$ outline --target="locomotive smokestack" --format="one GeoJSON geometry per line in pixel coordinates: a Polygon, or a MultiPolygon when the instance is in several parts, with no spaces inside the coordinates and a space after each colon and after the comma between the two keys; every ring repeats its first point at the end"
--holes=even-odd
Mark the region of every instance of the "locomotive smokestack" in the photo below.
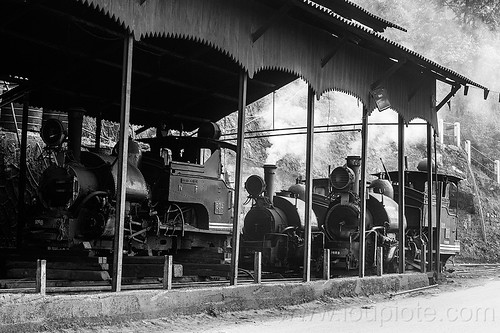
{"type": "Polygon", "coordinates": [[[82,132],[83,116],[85,112],[84,108],[78,107],[68,108],[68,148],[72,153],[75,161],[79,162],[80,160],[81,144],[82,132]]]}
{"type": "Polygon", "coordinates": [[[264,165],[264,178],[266,185],[266,195],[271,201],[272,202],[274,194],[275,194],[275,179],[276,169],[277,169],[276,165],[264,165]]]}
{"type": "Polygon", "coordinates": [[[359,195],[360,183],[360,175],[359,168],[360,170],[361,157],[359,156],[349,156],[346,158],[347,162],[347,166],[351,169],[352,169],[355,175],[355,177],[353,187],[353,191],[357,194],[359,195]]]}

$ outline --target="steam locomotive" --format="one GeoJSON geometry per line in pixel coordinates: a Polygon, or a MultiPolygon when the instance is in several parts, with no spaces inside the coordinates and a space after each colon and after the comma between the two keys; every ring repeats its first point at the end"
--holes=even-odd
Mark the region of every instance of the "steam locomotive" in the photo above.
{"type": "MultiPolygon", "coordinates": [[[[233,191],[222,178],[221,148],[236,150],[235,146],[219,140],[220,130],[216,124],[207,123],[200,126],[197,137],[164,135],[158,130],[156,138],[142,139],[142,143],[149,145],[149,151],[143,151],[137,141],[129,140],[129,153],[127,161],[125,216],[125,249],[131,254],[163,254],[186,250],[216,247],[229,252],[232,232],[232,213],[233,191]]],[[[55,119],[46,121],[41,131],[51,162],[41,177],[36,213],[28,227],[30,243],[53,248],[83,247],[97,252],[111,250],[113,243],[118,172],[116,147],[111,154],[81,150],[82,110],[69,110],[68,139],[61,123],[55,119]],[[67,140],[67,149],[61,148],[67,140]]],[[[252,201],[252,207],[245,217],[242,233],[240,265],[252,267],[255,250],[263,253],[263,269],[273,271],[297,271],[303,263],[305,215],[305,189],[303,184],[295,184],[286,191],[275,193],[274,179],[276,166],[265,166],[265,179],[255,175],[248,177],[245,187],[252,201]]],[[[351,270],[358,268],[360,236],[359,156],[348,156],[346,165],[335,168],[328,178],[314,179],[311,221],[312,233],[312,267],[321,272],[324,249],[329,249],[334,269],[351,270]]],[[[408,267],[420,267],[423,246],[432,241],[435,248],[439,244],[443,262],[460,251],[456,230],[457,218],[450,201],[450,188],[456,188],[460,179],[450,175],[438,174],[434,185],[439,187],[438,198],[427,199],[425,163],[420,163],[417,171],[405,171],[406,215],[402,224],[405,229],[406,263],[408,267]],[[442,230],[440,238],[428,239],[429,230],[426,211],[428,203],[439,206],[442,230]]],[[[398,263],[398,195],[399,184],[390,180],[399,178],[397,172],[386,172],[370,183],[366,200],[366,267],[375,266],[375,249],[382,246],[385,271],[394,271],[398,263]]]]}
{"type": "MultiPolygon", "coordinates": [[[[287,190],[274,194],[274,166],[264,166],[265,180],[255,174],[247,179],[245,187],[253,203],[251,209],[245,218],[242,236],[242,245],[240,263],[251,267],[254,251],[262,252],[263,269],[284,272],[296,270],[303,264],[305,187],[301,184],[295,184],[287,190]]],[[[323,249],[329,249],[332,268],[346,270],[357,269],[359,264],[360,224],[359,174],[360,158],[356,156],[348,156],[346,165],[333,169],[329,178],[313,179],[312,219],[311,266],[316,273],[321,273],[323,249]]],[[[440,190],[440,198],[428,200],[426,189],[427,173],[425,169],[426,161],[422,161],[418,167],[419,171],[406,171],[405,198],[405,218],[402,224],[405,229],[405,261],[408,268],[420,268],[420,262],[425,259],[421,248],[430,242],[427,211],[429,200],[434,207],[437,201],[441,208],[441,227],[443,231],[439,240],[434,236],[434,249],[439,243],[442,263],[461,250],[457,236],[457,216],[451,207],[450,199],[450,188],[456,188],[460,179],[452,175],[437,174],[436,184],[440,190]]],[[[376,248],[382,246],[384,271],[393,273],[397,270],[399,258],[398,243],[398,206],[397,202],[399,185],[389,179],[397,179],[398,171],[382,174],[368,185],[365,222],[366,232],[366,268],[374,268],[376,248]]]]}
{"type": "MultiPolygon", "coordinates": [[[[223,179],[221,159],[221,148],[235,149],[235,146],[218,140],[221,131],[216,124],[208,123],[200,126],[197,137],[177,136],[162,136],[160,129],[156,138],[142,139],[143,144],[149,144],[150,150],[143,152],[137,141],[129,140],[129,152],[127,162],[125,209],[125,250],[132,254],[145,254],[174,253],[179,250],[212,247],[229,248],[232,226],[232,211],[233,191],[223,179]]],[[[68,112],[68,139],[62,123],[55,119],[47,120],[40,133],[52,158],[49,166],[43,173],[40,181],[36,212],[27,237],[31,243],[52,248],[83,247],[97,252],[110,250],[115,232],[115,211],[117,192],[117,146],[111,154],[81,150],[82,110],[74,109],[68,112]],[[67,141],[67,150],[61,147],[67,141]]]]}

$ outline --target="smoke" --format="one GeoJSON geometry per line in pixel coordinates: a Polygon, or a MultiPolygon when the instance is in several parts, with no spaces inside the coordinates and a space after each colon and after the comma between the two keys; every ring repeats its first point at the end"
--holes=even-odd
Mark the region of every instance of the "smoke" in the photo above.
{"type": "MultiPolygon", "coordinates": [[[[328,165],[337,166],[343,164],[348,155],[361,155],[361,137],[360,133],[362,118],[362,104],[355,98],[340,92],[329,92],[322,95],[319,100],[315,99],[315,126],[319,126],[317,132],[358,129],[353,132],[340,132],[318,133],[314,134],[314,149],[313,154],[316,176],[327,176],[328,165]],[[332,151],[333,142],[340,151],[332,151]],[[343,133],[352,133],[346,137],[343,133]]],[[[272,101],[267,101],[266,106],[263,110],[263,117],[266,128],[282,129],[286,128],[305,127],[307,120],[306,108],[307,98],[307,84],[301,80],[297,80],[276,92],[274,96],[267,96],[272,101]]],[[[368,145],[375,147],[392,147],[398,143],[398,114],[390,109],[383,112],[373,111],[369,118],[368,145]]],[[[306,134],[269,137],[272,147],[267,149],[268,157],[266,163],[274,164],[287,154],[292,154],[303,164],[305,164],[306,148],[306,134]]],[[[411,122],[406,131],[405,140],[408,145],[424,141],[426,137],[426,126],[422,126],[426,122],[417,119],[411,122]]],[[[297,131],[286,131],[284,134],[297,131]]],[[[306,133],[303,128],[301,132],[306,133]]]]}

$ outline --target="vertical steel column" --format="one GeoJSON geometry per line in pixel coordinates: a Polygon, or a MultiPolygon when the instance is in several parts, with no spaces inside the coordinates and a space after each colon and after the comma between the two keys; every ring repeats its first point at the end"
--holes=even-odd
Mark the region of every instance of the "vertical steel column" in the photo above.
{"type": "Polygon", "coordinates": [[[307,127],[306,150],[306,186],[305,209],[305,232],[304,249],[303,282],[309,282],[311,277],[311,222],[310,224],[312,208],[312,175],[313,153],[314,123],[314,99],[315,95],[314,91],[310,85],[308,85],[307,110],[307,127]]]}
{"type": "Polygon", "coordinates": [[[438,174],[437,151],[437,143],[436,133],[434,133],[434,143],[435,165],[435,170],[434,177],[435,175],[436,197],[436,240],[437,240],[435,245],[436,257],[435,262],[436,260],[436,270],[438,278],[440,273],[441,273],[440,250],[441,220],[442,184],[438,182],[438,174]]]}
{"type": "Polygon", "coordinates": [[[124,233],[125,205],[127,167],[130,108],[131,83],[132,65],[133,41],[133,36],[129,34],[124,41],[121,102],[120,124],[119,143],[118,166],[117,189],[117,201],[115,226],[112,285],[112,291],[121,291],[122,268],[124,233]]]}
{"type": "Polygon", "coordinates": [[[427,126],[427,169],[428,173],[427,178],[427,206],[428,235],[429,239],[428,250],[428,271],[433,271],[433,250],[434,248],[433,243],[433,239],[432,206],[433,180],[432,153],[432,128],[429,123],[427,126]]]}
{"type": "Polygon", "coordinates": [[[359,277],[365,277],[365,270],[366,262],[365,264],[366,242],[366,225],[365,221],[366,217],[366,164],[367,156],[368,134],[368,109],[365,107],[363,107],[362,123],[361,134],[362,140],[361,153],[361,157],[360,180],[361,184],[359,192],[361,205],[360,210],[360,224],[359,228],[360,232],[359,260],[359,277]]]}
{"type": "Polygon", "coordinates": [[[237,285],[238,281],[239,251],[240,241],[240,200],[242,177],[243,152],[244,144],[245,122],[245,115],[247,91],[247,83],[248,77],[247,72],[243,69],[241,69],[239,79],[238,113],[238,130],[237,137],[236,160],[235,174],[234,217],[233,223],[232,246],[231,271],[230,284],[237,285]]]}
{"type": "Polygon", "coordinates": [[[398,204],[398,225],[399,243],[398,241],[399,249],[399,273],[401,274],[405,272],[405,231],[403,222],[405,218],[405,172],[404,157],[405,151],[404,147],[405,143],[405,135],[404,126],[405,126],[403,117],[399,114],[398,131],[398,181],[399,185],[398,204]]]}
{"type": "MultiPolygon", "coordinates": [[[[27,134],[28,128],[29,106],[29,95],[25,93],[24,97],[23,108],[22,124],[21,143],[20,152],[19,171],[18,194],[18,200],[17,205],[18,207],[17,230],[16,244],[18,248],[21,248],[23,243],[25,222],[25,192],[26,188],[27,166],[27,134]]],[[[13,114],[14,120],[15,122],[15,115],[13,114]]]]}
{"type": "Polygon", "coordinates": [[[101,111],[96,119],[96,124],[95,143],[95,147],[97,150],[100,149],[100,145],[102,128],[102,114],[101,111]]]}

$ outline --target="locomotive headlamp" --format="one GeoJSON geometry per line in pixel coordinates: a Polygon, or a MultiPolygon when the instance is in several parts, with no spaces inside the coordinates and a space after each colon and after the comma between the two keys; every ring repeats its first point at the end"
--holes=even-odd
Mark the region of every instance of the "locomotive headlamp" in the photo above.
{"type": "Polygon", "coordinates": [[[250,196],[254,197],[258,197],[259,195],[265,191],[266,187],[265,181],[260,176],[256,175],[253,175],[249,177],[245,183],[245,188],[250,195],[250,196]]]}
{"type": "Polygon", "coordinates": [[[44,143],[48,146],[53,147],[60,146],[66,137],[66,132],[62,123],[60,120],[53,118],[46,120],[42,126],[40,131],[40,135],[44,143]]]}
{"type": "Polygon", "coordinates": [[[355,175],[353,170],[345,166],[341,167],[338,167],[334,169],[330,175],[330,181],[332,186],[334,190],[343,192],[349,190],[350,186],[354,183],[355,175]]]}

